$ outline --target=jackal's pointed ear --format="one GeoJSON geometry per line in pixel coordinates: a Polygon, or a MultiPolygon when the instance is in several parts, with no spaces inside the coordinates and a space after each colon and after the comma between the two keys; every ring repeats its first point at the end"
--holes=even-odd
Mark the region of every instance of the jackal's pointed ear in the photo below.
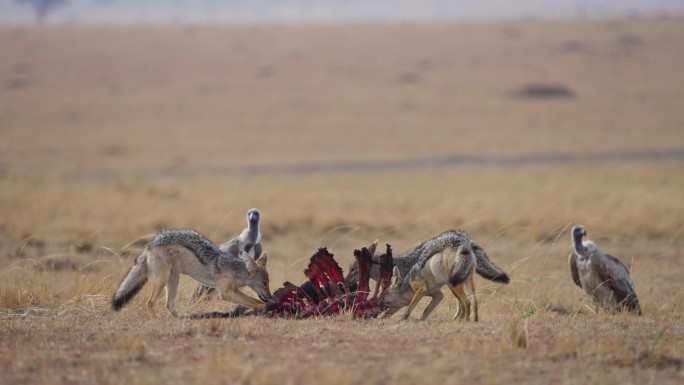
{"type": "Polygon", "coordinates": [[[256,259],[255,263],[259,266],[263,268],[266,268],[268,259],[267,253],[265,252],[264,252],[256,259]]]}
{"type": "Polygon", "coordinates": [[[378,243],[379,243],[379,239],[377,239],[372,243],[371,243],[367,248],[371,254],[371,255],[375,255],[378,243]]]}
{"type": "Polygon", "coordinates": [[[358,272],[359,264],[357,259],[353,259],[355,260],[350,264],[349,269],[347,273],[347,277],[350,278],[357,278],[358,274],[358,272]]]}
{"type": "Polygon", "coordinates": [[[345,278],[344,278],[347,285],[353,284],[358,282],[358,272],[359,264],[357,259],[353,259],[355,260],[350,264],[349,269],[345,278]]]}
{"type": "Polygon", "coordinates": [[[414,266],[409,272],[408,277],[409,280],[413,280],[417,277],[420,270],[416,267],[418,266],[414,266]]]}
{"type": "Polygon", "coordinates": [[[240,254],[243,258],[247,271],[250,276],[256,273],[258,269],[258,265],[257,264],[252,257],[245,253],[240,254]]]}
{"type": "Polygon", "coordinates": [[[395,266],[393,270],[393,274],[391,282],[391,286],[399,286],[401,283],[401,278],[399,270],[397,266],[395,266]]]}

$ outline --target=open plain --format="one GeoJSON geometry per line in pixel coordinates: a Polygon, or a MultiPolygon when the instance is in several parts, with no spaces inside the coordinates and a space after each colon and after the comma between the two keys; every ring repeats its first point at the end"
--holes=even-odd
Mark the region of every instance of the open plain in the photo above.
{"type": "MultiPolygon", "coordinates": [[[[355,24],[144,26],[0,26],[0,317],[0,384],[220,383],[239,384],[635,383],[683,383],[684,301],[681,278],[684,273],[684,21],[677,17],[605,20],[355,24]],[[273,291],[285,281],[301,282],[309,256],[325,245],[346,269],[355,249],[378,238],[399,252],[448,228],[464,228],[513,279],[506,287],[476,277],[481,322],[451,322],[456,302],[448,296],[427,321],[353,320],[348,316],[307,320],[274,320],[255,317],[201,320],[173,319],[159,301],[157,318],[149,318],[143,306],[148,287],[118,314],[110,310],[110,296],[146,241],[163,228],[193,228],[219,244],[242,231],[250,207],[259,207],[273,291]],[[585,224],[590,239],[629,266],[644,313],[643,317],[595,312],[591,300],[572,281],[567,263],[571,225],[585,224]]],[[[231,309],[232,305],[216,299],[190,305],[194,282],[187,277],[181,279],[180,313],[231,309]]]]}

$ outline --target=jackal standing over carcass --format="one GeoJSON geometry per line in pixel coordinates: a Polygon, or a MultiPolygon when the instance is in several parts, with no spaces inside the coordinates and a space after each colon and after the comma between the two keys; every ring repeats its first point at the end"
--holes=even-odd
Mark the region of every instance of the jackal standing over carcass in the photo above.
{"type": "Polygon", "coordinates": [[[419,301],[425,296],[433,298],[424,311],[421,320],[426,319],[429,315],[443,299],[441,288],[446,284],[457,299],[459,304],[459,309],[454,318],[469,320],[472,306],[473,320],[478,321],[478,306],[475,293],[474,276],[476,270],[477,260],[471,244],[468,239],[440,238],[426,242],[426,248],[418,262],[409,270],[408,274],[402,277],[400,270],[397,266],[394,267],[393,284],[383,295],[383,303],[391,308],[385,313],[384,318],[391,316],[401,308],[409,305],[402,319],[407,319],[419,301]],[[466,286],[472,298],[472,303],[465,291],[466,286]]]}
{"type": "Polygon", "coordinates": [[[161,231],[152,241],[150,241],[145,247],[118,287],[112,298],[112,309],[117,312],[138,293],[149,279],[153,287],[152,293],[147,303],[147,311],[154,316],[154,305],[161,293],[162,289],[166,288],[168,309],[174,317],[178,317],[175,307],[175,300],[180,274],[187,274],[204,285],[217,289],[223,299],[257,309],[263,309],[266,301],[272,297],[269,287],[269,278],[267,268],[267,256],[264,252],[256,260],[244,253],[240,256],[234,256],[222,251],[207,238],[192,230],[161,231]],[[252,297],[240,290],[246,285],[256,292],[260,299],[252,297]]]}

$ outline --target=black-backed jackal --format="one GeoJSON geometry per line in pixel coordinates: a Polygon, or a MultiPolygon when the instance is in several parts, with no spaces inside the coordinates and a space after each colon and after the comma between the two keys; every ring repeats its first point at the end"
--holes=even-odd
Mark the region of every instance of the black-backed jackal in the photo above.
{"type": "MultiPolygon", "coordinates": [[[[447,230],[432,238],[417,245],[413,248],[393,258],[393,262],[395,266],[395,277],[399,277],[407,285],[409,274],[414,268],[422,269],[430,258],[450,248],[466,248],[475,262],[474,267],[476,273],[486,279],[503,284],[507,284],[511,281],[508,275],[491,261],[481,246],[471,239],[465,231],[459,230],[447,230]]],[[[474,303],[474,320],[478,321],[477,303],[475,297],[474,280],[471,274],[463,284],[449,286],[459,302],[459,311],[454,318],[469,319],[471,302],[465,292],[465,286],[469,287],[474,303]]],[[[354,261],[351,265],[348,273],[345,279],[348,285],[356,283],[358,276],[358,261],[354,261]]],[[[414,294],[410,292],[402,292],[403,305],[398,305],[387,311],[385,317],[391,316],[402,306],[410,304],[414,294]]],[[[423,318],[427,316],[442,299],[440,293],[430,291],[430,294],[425,294],[433,297],[433,300],[424,313],[423,318]]],[[[370,273],[371,277],[377,281],[380,272],[379,265],[373,264],[370,273]]],[[[396,294],[397,286],[395,285],[393,292],[396,294]]]]}
{"type": "Polygon", "coordinates": [[[147,302],[148,312],[154,316],[154,305],[161,293],[162,289],[166,287],[167,307],[173,316],[178,317],[175,307],[175,301],[180,274],[186,274],[203,284],[217,289],[224,300],[258,309],[264,308],[264,302],[271,298],[267,268],[267,256],[265,252],[256,260],[244,253],[240,256],[232,256],[220,250],[209,240],[197,232],[189,230],[176,230],[172,231],[163,231],[147,244],[118,287],[112,298],[112,310],[119,311],[145,284],[149,280],[152,285],[152,292],[147,302]],[[261,300],[253,297],[239,290],[246,285],[255,291],[261,300]]]}
{"type": "MultiPolygon", "coordinates": [[[[423,259],[441,250],[440,247],[451,244],[456,244],[467,241],[470,245],[476,259],[476,273],[482,277],[497,283],[508,284],[510,280],[509,276],[500,268],[493,263],[481,246],[471,239],[466,232],[459,230],[447,230],[433,238],[417,245],[413,248],[393,258],[394,265],[399,268],[400,275],[406,278],[412,268],[423,259]]],[[[358,262],[355,260],[350,266],[349,271],[345,279],[348,284],[355,284],[358,276],[358,262]]],[[[371,268],[370,275],[376,282],[380,272],[378,265],[374,264],[371,268]]]]}
{"type": "Polygon", "coordinates": [[[409,305],[402,319],[407,319],[417,304],[425,295],[432,298],[422,315],[421,320],[426,319],[429,315],[443,299],[442,286],[447,285],[459,302],[459,309],[454,318],[469,320],[471,312],[471,301],[465,291],[466,286],[472,298],[474,321],[478,321],[478,306],[475,294],[474,277],[476,266],[476,258],[472,249],[467,242],[463,244],[446,247],[437,252],[430,255],[413,266],[407,276],[402,277],[398,267],[394,267],[393,283],[382,297],[384,304],[391,308],[385,312],[384,319],[396,313],[400,308],[409,305]]]}
{"type": "MultiPolygon", "coordinates": [[[[261,242],[261,233],[259,229],[260,217],[259,209],[253,208],[246,213],[247,227],[243,229],[239,235],[220,245],[219,249],[228,254],[234,256],[240,256],[243,251],[254,259],[258,258],[263,253],[261,242]]],[[[217,289],[198,283],[191,298],[191,302],[195,302],[201,298],[205,294],[209,296],[217,293],[217,289]]]]}

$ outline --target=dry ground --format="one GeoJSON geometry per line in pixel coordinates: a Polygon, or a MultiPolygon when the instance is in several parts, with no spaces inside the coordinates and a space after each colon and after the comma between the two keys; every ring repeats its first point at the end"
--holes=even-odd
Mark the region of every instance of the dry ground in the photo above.
{"type": "MultiPolygon", "coordinates": [[[[434,383],[475,381],[479,383],[678,383],[682,381],[684,222],[684,159],[594,161],[379,171],[244,174],[230,171],[236,166],[309,164],[366,160],[400,160],[449,155],[583,154],[639,149],[684,148],[684,24],[680,18],[597,21],[269,26],[0,28],[0,283],[0,383],[345,383],[434,383]],[[508,287],[477,279],[481,323],[452,323],[453,300],[445,301],[428,321],[324,319],[303,321],[254,319],[175,321],[162,310],[158,319],[149,319],[141,306],[146,290],[118,315],[109,310],[110,295],[146,239],[162,228],[194,228],[218,243],[240,232],[248,208],[261,208],[265,248],[269,251],[272,289],[285,280],[300,281],[309,256],[320,246],[327,246],[346,267],[353,249],[378,238],[400,251],[447,228],[465,228],[514,279],[508,287]],[[645,315],[638,318],[592,312],[591,303],[570,280],[566,259],[570,251],[569,225],[583,223],[592,239],[630,266],[645,315]],[[573,98],[534,100],[515,97],[515,91],[532,83],[559,84],[574,90],[573,98]],[[518,348],[511,335],[527,334],[527,349],[518,348]]],[[[231,305],[213,300],[190,307],[191,279],[183,279],[180,298],[181,312],[228,309],[231,305]]]]}

